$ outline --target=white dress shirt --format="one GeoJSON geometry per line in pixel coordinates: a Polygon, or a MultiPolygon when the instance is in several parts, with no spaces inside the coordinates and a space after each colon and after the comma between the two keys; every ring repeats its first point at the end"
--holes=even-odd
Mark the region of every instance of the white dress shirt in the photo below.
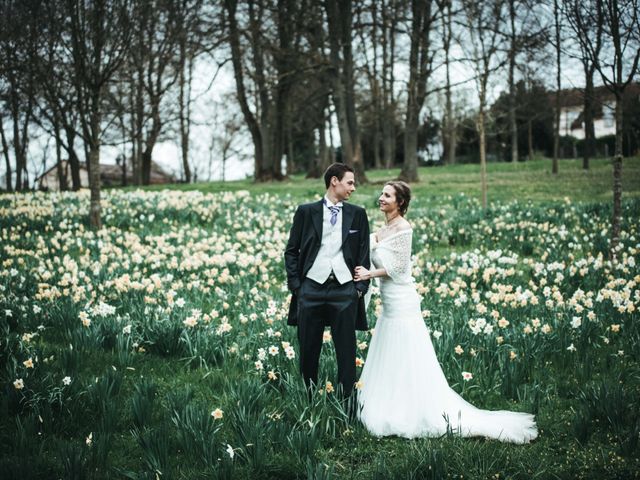
{"type": "Polygon", "coordinates": [[[343,284],[353,280],[352,275],[344,259],[342,248],[342,202],[338,202],[335,206],[341,207],[338,213],[335,225],[331,225],[331,212],[329,208],[335,205],[325,195],[326,205],[323,205],[323,211],[322,234],[321,245],[316,258],[312,266],[308,272],[306,277],[321,284],[327,280],[332,271],[339,283],[343,284]]]}

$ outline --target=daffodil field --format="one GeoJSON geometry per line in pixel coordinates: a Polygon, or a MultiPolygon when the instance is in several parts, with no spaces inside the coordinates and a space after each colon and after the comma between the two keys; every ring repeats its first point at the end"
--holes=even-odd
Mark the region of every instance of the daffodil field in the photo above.
{"type": "MultiPolygon", "coordinates": [[[[500,201],[483,212],[475,198],[459,194],[432,199],[416,194],[407,216],[413,225],[414,275],[436,352],[451,386],[478,407],[535,412],[541,436],[530,445],[518,446],[480,439],[460,439],[453,433],[442,438],[411,440],[373,437],[346,414],[335,387],[336,366],[330,335],[326,334],[321,363],[322,386],[309,401],[298,372],[296,331],[286,325],[288,302],[282,253],[295,207],[304,197],[247,190],[228,192],[113,190],[103,192],[103,229],[95,232],[87,228],[89,193],[7,194],[0,196],[0,386],[0,478],[106,479],[288,478],[331,479],[448,478],[640,478],[640,199],[627,196],[623,206],[623,231],[615,262],[608,259],[611,202],[552,202],[500,201]]],[[[379,187],[373,186],[351,200],[368,208],[372,229],[383,223],[374,206],[379,187]]],[[[365,362],[373,329],[359,333],[359,371],[365,362]]],[[[369,317],[372,328],[381,303],[374,293],[369,317]]]]}

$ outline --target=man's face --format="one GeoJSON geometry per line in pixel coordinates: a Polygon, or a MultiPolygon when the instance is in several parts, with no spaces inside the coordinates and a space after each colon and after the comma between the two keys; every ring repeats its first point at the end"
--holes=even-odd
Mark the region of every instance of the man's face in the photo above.
{"type": "Polygon", "coordinates": [[[342,180],[338,180],[337,177],[332,177],[331,184],[333,188],[338,201],[348,200],[351,194],[356,190],[355,179],[353,172],[346,172],[343,177],[342,180]]]}

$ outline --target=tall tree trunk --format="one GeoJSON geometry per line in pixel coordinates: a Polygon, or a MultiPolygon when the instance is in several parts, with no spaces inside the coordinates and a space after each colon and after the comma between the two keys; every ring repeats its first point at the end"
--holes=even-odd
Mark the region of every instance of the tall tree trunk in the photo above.
{"type": "Polygon", "coordinates": [[[616,124],[615,147],[615,155],[613,161],[613,205],[612,224],[610,248],[611,256],[614,260],[616,257],[616,250],[620,240],[621,222],[622,180],[623,144],[623,112],[622,91],[616,91],[616,109],[615,114],[616,124]]]}
{"type": "Polygon", "coordinates": [[[22,191],[22,175],[23,173],[25,160],[23,154],[22,140],[20,135],[19,116],[19,112],[17,104],[17,100],[16,102],[12,102],[12,108],[13,140],[14,154],[16,165],[16,170],[15,191],[22,191]]]}
{"type": "Polygon", "coordinates": [[[352,48],[353,9],[351,0],[327,0],[325,4],[329,31],[332,87],[333,98],[336,109],[340,133],[343,161],[354,168],[357,179],[361,183],[367,183],[362,155],[361,143],[356,113],[352,48]]]}
{"type": "Polygon", "coordinates": [[[556,52],[556,81],[555,104],[554,139],[552,169],[552,173],[557,176],[558,172],[558,168],[560,133],[560,111],[561,67],[561,46],[560,42],[561,38],[560,31],[560,14],[558,0],[554,0],[554,13],[556,52]]]}
{"type": "Polygon", "coordinates": [[[534,149],[533,148],[533,137],[532,120],[528,118],[527,125],[528,149],[528,160],[533,160],[534,149]]]}
{"type": "Polygon", "coordinates": [[[447,2],[446,7],[446,12],[443,16],[444,43],[445,59],[445,111],[443,153],[443,161],[447,164],[456,164],[456,145],[457,141],[456,134],[456,127],[453,112],[450,71],[450,48],[452,36],[452,31],[451,27],[452,21],[451,2],[447,2]]]}
{"type": "Polygon", "coordinates": [[[133,170],[134,185],[143,185],[143,150],[143,128],[145,103],[144,94],[144,73],[141,68],[139,68],[135,87],[135,128],[134,132],[135,137],[134,141],[136,146],[135,153],[132,158],[133,162],[132,166],[133,170]]]}
{"type": "Polygon", "coordinates": [[[68,190],[68,186],[66,174],[66,170],[63,166],[62,156],[61,151],[62,140],[61,139],[61,131],[57,112],[53,112],[53,121],[54,137],[56,152],[56,170],[58,181],[60,191],[64,191],[68,190]]]}
{"type": "Polygon", "coordinates": [[[589,168],[589,159],[594,155],[595,147],[595,134],[593,109],[594,97],[594,87],[593,83],[594,67],[590,65],[585,65],[586,86],[584,94],[584,117],[585,139],[583,153],[583,169],[588,170],[589,168]]]}
{"type": "Polygon", "coordinates": [[[515,72],[517,49],[516,40],[515,19],[516,15],[515,8],[515,0],[509,0],[509,11],[511,32],[510,37],[509,66],[509,123],[511,150],[511,162],[518,162],[518,135],[516,117],[516,109],[515,72]]]}
{"type": "Polygon", "coordinates": [[[390,168],[396,161],[397,149],[396,138],[397,134],[396,121],[397,104],[396,100],[394,87],[395,83],[395,72],[394,68],[396,57],[396,25],[399,20],[399,10],[397,0],[392,0],[393,10],[392,22],[390,31],[389,48],[390,49],[389,56],[390,69],[389,70],[389,84],[388,95],[390,108],[388,112],[387,122],[389,122],[389,143],[390,147],[389,151],[390,155],[389,157],[390,163],[387,168],[390,168]]]}
{"type": "Polygon", "coordinates": [[[184,31],[181,36],[179,44],[180,50],[179,83],[179,125],[181,144],[182,162],[186,184],[191,182],[191,171],[189,163],[189,126],[190,94],[192,59],[187,60],[186,35],[184,31]],[[188,68],[188,74],[184,71],[188,68]]]}
{"type": "Polygon", "coordinates": [[[225,0],[225,6],[229,28],[229,42],[231,50],[231,58],[233,66],[236,86],[236,92],[243,116],[251,135],[254,147],[254,170],[255,180],[260,180],[262,176],[264,156],[262,134],[260,127],[249,105],[244,84],[244,71],[242,63],[242,53],[240,43],[240,34],[236,18],[237,0],[225,0]]]}
{"type": "Polygon", "coordinates": [[[160,134],[161,130],[161,121],[159,109],[159,98],[151,100],[153,103],[151,107],[152,111],[152,123],[151,130],[145,142],[145,148],[142,154],[142,181],[143,185],[149,185],[150,181],[152,164],[152,154],[160,134]]]}
{"type": "Polygon", "coordinates": [[[431,18],[431,0],[412,0],[411,5],[412,14],[409,63],[409,77],[407,97],[407,106],[405,127],[404,156],[403,166],[399,178],[409,182],[419,181],[417,166],[417,138],[420,113],[426,96],[426,83],[430,69],[428,56],[429,38],[431,18]]]}
{"type": "Polygon", "coordinates": [[[483,210],[486,210],[487,206],[487,189],[488,191],[487,181],[486,146],[485,121],[485,115],[483,107],[481,105],[478,117],[477,126],[479,137],[480,156],[481,178],[481,201],[483,210]]]}
{"type": "Polygon", "coordinates": [[[66,145],[64,144],[69,160],[69,165],[71,173],[71,182],[73,191],[77,191],[82,188],[80,174],[80,162],[75,149],[75,138],[77,134],[75,130],[71,125],[65,124],[64,128],[67,139],[66,145]]]}
{"type": "Polygon", "coordinates": [[[100,167],[100,135],[101,125],[100,102],[100,94],[95,92],[92,101],[92,108],[90,116],[90,132],[91,136],[89,144],[89,159],[88,157],[89,171],[90,201],[90,211],[89,218],[91,227],[96,230],[101,228],[101,190],[100,167]]]}
{"type": "Polygon", "coordinates": [[[395,162],[395,114],[393,88],[394,75],[393,74],[395,43],[396,13],[397,9],[395,4],[395,0],[391,0],[389,4],[384,1],[381,7],[382,29],[381,39],[382,55],[382,99],[383,103],[382,108],[382,162],[385,168],[390,169],[395,162]]]}
{"type": "Polygon", "coordinates": [[[11,193],[12,190],[12,170],[9,152],[9,148],[4,129],[2,117],[0,114],[0,136],[2,144],[3,154],[5,161],[5,172],[6,190],[11,193]]]}

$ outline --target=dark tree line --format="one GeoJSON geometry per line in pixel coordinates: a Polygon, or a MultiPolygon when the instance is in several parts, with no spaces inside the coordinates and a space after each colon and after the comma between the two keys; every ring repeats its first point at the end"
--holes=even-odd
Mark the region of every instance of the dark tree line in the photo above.
{"type": "Polygon", "coordinates": [[[195,159],[190,155],[194,100],[192,90],[196,65],[223,65],[233,77],[234,101],[225,107],[239,111],[218,145],[227,146],[219,154],[226,160],[232,136],[244,131],[252,144],[255,181],[279,180],[299,171],[316,177],[335,159],[352,165],[363,182],[368,168],[400,166],[402,179],[417,181],[421,151],[440,143],[439,161],[453,164],[468,153],[480,160],[485,205],[487,201],[488,181],[486,167],[488,152],[511,161],[524,161],[541,149],[553,157],[552,171],[557,173],[562,141],[559,128],[560,94],[568,58],[582,62],[585,138],[581,152],[585,169],[595,152],[594,118],[597,108],[594,91],[598,83],[604,84],[616,99],[616,126],[614,192],[619,192],[623,143],[636,146],[633,121],[625,123],[625,89],[637,79],[639,51],[638,0],[548,0],[542,3],[525,0],[223,0],[214,3],[201,0],[1,0],[0,5],[0,135],[7,190],[21,190],[30,187],[29,144],[36,135],[53,139],[58,180],[62,188],[79,189],[81,164],[88,166],[92,198],[92,225],[99,225],[100,151],[104,145],[120,147],[123,181],[146,185],[150,180],[154,149],[167,138],[180,145],[179,168],[186,183],[194,180],[195,159]]]}

